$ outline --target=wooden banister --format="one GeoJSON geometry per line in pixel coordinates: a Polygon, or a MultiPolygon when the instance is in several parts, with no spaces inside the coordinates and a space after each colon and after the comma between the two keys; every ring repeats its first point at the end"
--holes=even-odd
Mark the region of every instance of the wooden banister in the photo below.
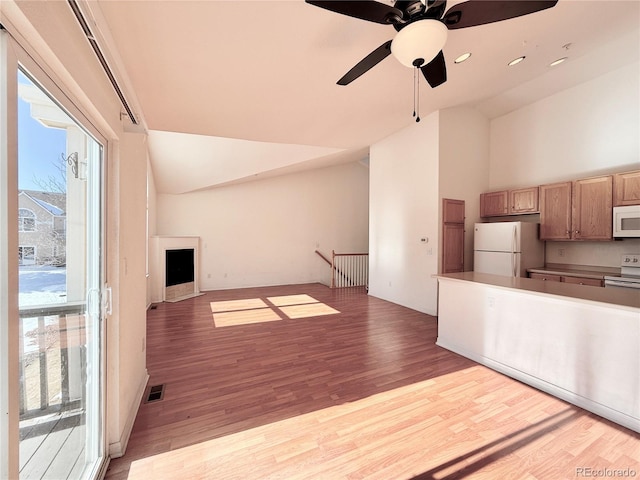
{"type": "Polygon", "coordinates": [[[319,255],[325,262],[331,266],[332,262],[323,254],[318,250],[315,250],[315,253],[319,255]]]}

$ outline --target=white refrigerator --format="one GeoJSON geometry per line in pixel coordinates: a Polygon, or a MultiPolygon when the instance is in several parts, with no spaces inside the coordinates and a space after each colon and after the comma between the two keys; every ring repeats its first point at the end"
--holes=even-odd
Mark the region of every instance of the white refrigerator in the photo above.
{"type": "Polygon", "coordinates": [[[515,277],[526,277],[528,268],[542,267],[544,263],[544,243],[538,239],[539,224],[535,223],[521,222],[497,222],[495,223],[476,223],[474,229],[474,271],[478,272],[515,277]]]}

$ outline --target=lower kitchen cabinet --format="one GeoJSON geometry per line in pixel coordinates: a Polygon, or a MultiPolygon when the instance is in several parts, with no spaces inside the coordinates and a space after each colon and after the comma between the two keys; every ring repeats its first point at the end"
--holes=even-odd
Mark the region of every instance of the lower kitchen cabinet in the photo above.
{"type": "Polygon", "coordinates": [[[603,280],[598,279],[594,278],[576,277],[563,276],[560,281],[567,283],[583,285],[597,286],[600,287],[604,286],[603,280]]]}
{"type": "Polygon", "coordinates": [[[602,279],[587,277],[581,277],[561,275],[552,274],[534,273],[529,273],[529,278],[536,279],[546,281],[557,282],[561,282],[573,284],[594,286],[603,287],[604,283],[602,279]]]}
{"type": "Polygon", "coordinates": [[[534,273],[530,273],[529,276],[530,278],[535,279],[546,281],[550,281],[559,282],[561,281],[561,276],[559,275],[548,274],[534,273]]]}

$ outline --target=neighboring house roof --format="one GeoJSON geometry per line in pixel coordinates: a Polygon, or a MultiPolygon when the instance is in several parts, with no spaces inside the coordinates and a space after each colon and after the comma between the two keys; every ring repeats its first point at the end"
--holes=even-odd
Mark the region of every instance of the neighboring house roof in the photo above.
{"type": "Polygon", "coordinates": [[[27,190],[22,190],[18,192],[29,197],[37,204],[55,216],[61,216],[65,215],[66,201],[66,193],[46,192],[27,190]]]}

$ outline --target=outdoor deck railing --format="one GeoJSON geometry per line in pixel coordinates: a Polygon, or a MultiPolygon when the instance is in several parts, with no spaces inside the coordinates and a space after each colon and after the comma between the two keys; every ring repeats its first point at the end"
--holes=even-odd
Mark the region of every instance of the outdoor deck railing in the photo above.
{"type": "Polygon", "coordinates": [[[85,383],[86,367],[85,303],[73,303],[42,305],[19,309],[19,333],[20,337],[19,352],[19,373],[20,419],[23,420],[57,412],[74,409],[80,405],[85,383]]]}

